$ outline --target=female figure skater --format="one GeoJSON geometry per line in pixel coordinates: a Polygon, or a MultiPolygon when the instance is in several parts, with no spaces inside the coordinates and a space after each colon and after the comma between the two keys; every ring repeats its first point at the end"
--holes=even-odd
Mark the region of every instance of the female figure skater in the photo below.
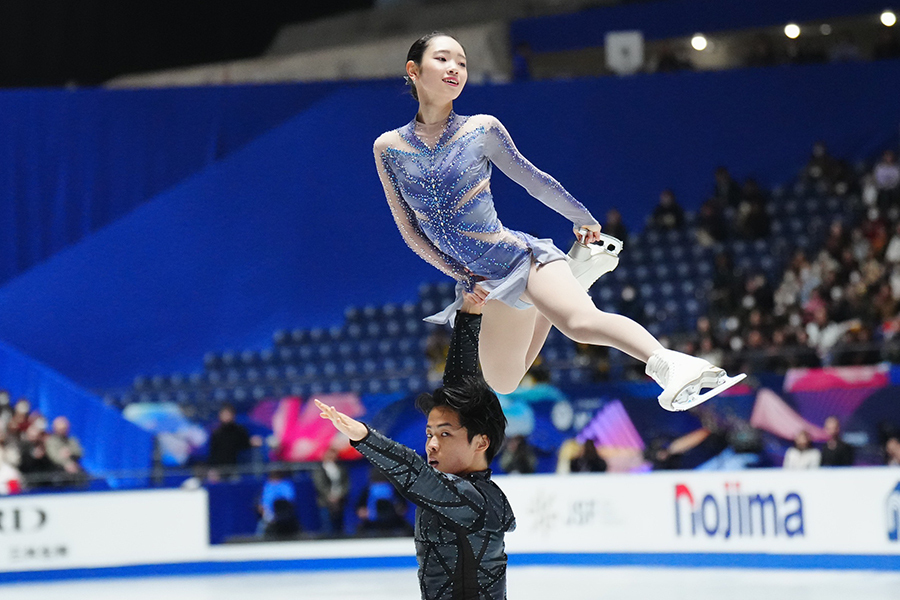
{"type": "Polygon", "coordinates": [[[626,317],[597,310],[586,291],[596,277],[615,266],[603,252],[594,253],[598,265],[579,283],[552,240],[540,239],[503,227],[495,211],[489,184],[493,164],[539,200],[571,221],[582,244],[606,241],[595,218],[554,179],[534,166],[518,152],[504,126],[490,115],[459,116],[452,111],[452,104],[467,83],[466,53],[457,40],[436,31],[417,40],[409,50],[405,76],[420,107],[416,116],[408,125],[382,134],[373,145],[376,164],[393,217],[405,241],[421,257],[457,281],[457,301],[428,321],[448,323],[467,291],[484,304],[480,349],[482,369],[487,383],[501,394],[514,391],[537,356],[552,325],[576,342],[612,346],[646,363],[646,371],[663,389],[658,402],[666,410],[687,410],[742,380],[745,376],[732,377],[706,361],[663,348],[646,329],[626,317]]]}
{"type": "Polygon", "coordinates": [[[490,462],[503,443],[506,420],[497,397],[478,375],[478,339],[481,320],[478,303],[472,295],[467,295],[467,300],[458,316],[450,346],[442,387],[419,398],[416,405],[427,415],[426,440],[427,461],[411,449],[389,439],[359,422],[316,400],[322,418],[329,419],[374,466],[386,476],[402,495],[417,505],[415,539],[421,595],[424,600],[479,599],[502,600],[506,599],[506,577],[507,561],[504,542],[505,533],[515,528],[515,517],[505,494],[491,479],[490,462]]]}

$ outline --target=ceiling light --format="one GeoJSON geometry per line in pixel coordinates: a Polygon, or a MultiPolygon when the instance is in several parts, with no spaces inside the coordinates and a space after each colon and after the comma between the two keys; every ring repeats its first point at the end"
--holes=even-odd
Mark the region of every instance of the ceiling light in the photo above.
{"type": "Polygon", "coordinates": [[[890,27],[895,25],[897,20],[895,13],[889,9],[881,13],[880,19],[883,25],[890,27]]]}
{"type": "Polygon", "coordinates": [[[696,51],[701,51],[707,48],[708,43],[707,39],[704,35],[700,34],[695,34],[691,40],[691,45],[696,51]]]}
{"type": "Polygon", "coordinates": [[[796,39],[800,34],[800,28],[797,24],[793,23],[788,23],[784,28],[784,33],[788,38],[792,39],[796,39]]]}

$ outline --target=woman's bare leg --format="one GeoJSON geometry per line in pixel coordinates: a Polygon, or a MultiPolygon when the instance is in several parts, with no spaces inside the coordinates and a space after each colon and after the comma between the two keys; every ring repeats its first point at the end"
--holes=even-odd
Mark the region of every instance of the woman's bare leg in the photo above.
{"type": "Polygon", "coordinates": [[[664,349],[655,337],[639,324],[625,316],[599,311],[576,280],[565,262],[556,261],[543,265],[532,265],[524,298],[535,306],[523,312],[493,300],[486,304],[482,326],[481,361],[486,380],[497,392],[508,393],[516,388],[542,346],[551,324],[572,340],[583,343],[614,347],[647,364],[647,372],[664,388],[658,399],[661,406],[668,410],[685,410],[706,401],[741,381],[746,375],[728,377],[725,371],[701,359],[664,349]]]}
{"type": "Polygon", "coordinates": [[[541,314],[568,337],[576,342],[614,347],[645,363],[654,351],[662,347],[655,337],[639,324],[624,316],[600,311],[575,279],[566,263],[561,260],[542,265],[532,265],[527,288],[527,296],[541,314]]]}
{"type": "Polygon", "coordinates": [[[544,343],[551,327],[551,323],[533,307],[525,310],[517,309],[496,300],[488,300],[483,309],[483,317],[479,345],[482,369],[485,379],[494,390],[500,393],[509,393],[514,391],[536,358],[544,343]]]}

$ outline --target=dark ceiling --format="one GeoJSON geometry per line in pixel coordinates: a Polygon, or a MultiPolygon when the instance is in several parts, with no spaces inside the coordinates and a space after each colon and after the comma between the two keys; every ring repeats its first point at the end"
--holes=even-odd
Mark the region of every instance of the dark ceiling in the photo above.
{"type": "Polygon", "coordinates": [[[267,48],[282,25],[309,20],[350,10],[370,7],[374,0],[182,0],[177,2],[170,0],[144,2],[136,0],[0,0],[0,87],[62,86],[72,84],[83,86],[97,85],[117,75],[257,56],[267,48]]]}

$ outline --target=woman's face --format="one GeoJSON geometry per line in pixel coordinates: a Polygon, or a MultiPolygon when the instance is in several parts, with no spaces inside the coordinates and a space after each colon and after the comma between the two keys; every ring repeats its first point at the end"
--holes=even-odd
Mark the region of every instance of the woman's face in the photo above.
{"type": "Polygon", "coordinates": [[[454,100],[459,96],[467,80],[466,57],[462,47],[455,39],[445,36],[441,36],[431,39],[428,43],[422,57],[421,64],[417,65],[412,61],[407,62],[407,72],[410,78],[414,81],[420,101],[441,102],[446,102],[454,100]]]}

